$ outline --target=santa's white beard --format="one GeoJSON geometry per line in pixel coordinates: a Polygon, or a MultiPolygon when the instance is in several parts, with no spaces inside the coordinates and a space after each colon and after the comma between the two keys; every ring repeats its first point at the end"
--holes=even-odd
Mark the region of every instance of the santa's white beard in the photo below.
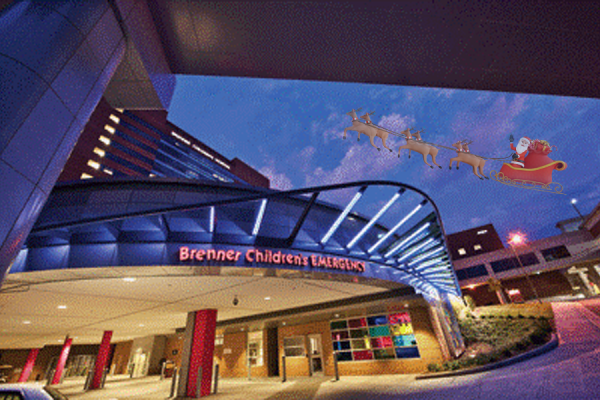
{"type": "Polygon", "coordinates": [[[523,145],[520,141],[519,143],[516,147],[516,151],[519,155],[520,154],[524,152],[527,151],[529,144],[530,143],[524,144],[523,145]]]}

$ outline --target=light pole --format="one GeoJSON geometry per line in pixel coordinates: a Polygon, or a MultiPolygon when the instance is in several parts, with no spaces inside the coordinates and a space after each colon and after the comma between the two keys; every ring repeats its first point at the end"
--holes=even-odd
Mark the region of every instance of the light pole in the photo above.
{"type": "Polygon", "coordinates": [[[584,218],[583,216],[576,206],[577,200],[578,199],[574,198],[572,200],[571,198],[571,203],[578,214],[583,221],[584,218]]]}
{"type": "MultiPolygon", "coordinates": [[[[524,270],[524,266],[523,266],[521,261],[516,252],[515,246],[525,243],[525,235],[518,233],[511,233],[508,242],[522,270],[524,270]]],[[[542,303],[534,286],[530,279],[529,273],[525,270],[525,276],[528,283],[533,292],[536,299],[539,303],[542,303]]]]}

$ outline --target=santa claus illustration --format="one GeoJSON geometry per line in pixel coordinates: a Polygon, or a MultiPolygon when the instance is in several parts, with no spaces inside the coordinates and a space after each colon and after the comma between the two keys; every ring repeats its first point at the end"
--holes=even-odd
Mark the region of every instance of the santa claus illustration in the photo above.
{"type": "Polygon", "coordinates": [[[522,137],[519,141],[516,147],[513,144],[514,138],[511,134],[509,139],[511,143],[510,144],[511,149],[517,153],[513,155],[513,159],[511,164],[519,167],[524,169],[524,160],[528,150],[528,148],[531,143],[531,139],[527,137],[522,137]]]}

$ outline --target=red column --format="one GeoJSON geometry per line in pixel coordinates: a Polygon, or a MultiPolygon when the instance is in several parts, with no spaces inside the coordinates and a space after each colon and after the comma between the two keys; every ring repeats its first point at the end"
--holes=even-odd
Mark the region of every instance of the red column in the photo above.
{"type": "Polygon", "coordinates": [[[216,324],[217,310],[212,309],[195,311],[194,331],[193,329],[191,347],[189,355],[189,364],[186,395],[189,397],[196,398],[197,384],[199,368],[201,366],[203,371],[202,375],[200,397],[210,395],[211,388],[213,361],[216,324]]]}
{"type": "Polygon", "coordinates": [[[61,380],[62,375],[70,350],[72,343],[72,339],[67,336],[63,345],[57,364],[55,373],[51,383],[52,385],[59,384],[61,380]]]}
{"type": "Polygon", "coordinates": [[[105,331],[101,342],[97,358],[96,357],[95,368],[92,382],[89,389],[99,389],[102,381],[103,372],[106,366],[109,357],[110,351],[110,342],[113,332],[114,331],[105,331]]]}
{"type": "Polygon", "coordinates": [[[25,365],[22,371],[18,380],[19,383],[26,382],[28,379],[32,371],[38,354],[40,350],[39,348],[37,349],[31,349],[29,354],[25,365]]]}

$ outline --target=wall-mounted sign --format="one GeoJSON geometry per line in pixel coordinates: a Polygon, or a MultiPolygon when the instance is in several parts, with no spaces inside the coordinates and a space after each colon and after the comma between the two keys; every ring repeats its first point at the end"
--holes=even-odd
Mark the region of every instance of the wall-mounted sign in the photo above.
{"type": "Polygon", "coordinates": [[[196,249],[185,246],[180,246],[178,254],[178,258],[180,262],[187,261],[195,261],[204,262],[219,261],[232,263],[236,263],[240,260],[247,263],[256,263],[282,265],[328,269],[333,269],[354,272],[365,272],[365,262],[359,261],[355,261],[345,258],[325,256],[314,254],[303,255],[302,253],[289,253],[278,251],[251,249],[245,250],[244,252],[231,249],[196,249]]]}

